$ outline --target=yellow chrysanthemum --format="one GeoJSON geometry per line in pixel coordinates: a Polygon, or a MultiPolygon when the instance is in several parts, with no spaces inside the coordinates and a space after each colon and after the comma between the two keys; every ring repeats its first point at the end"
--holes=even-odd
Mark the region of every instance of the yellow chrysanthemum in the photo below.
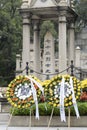
{"type": "MultiPolygon", "coordinates": [[[[47,99],[48,103],[52,105],[53,106],[57,106],[55,107],[60,106],[60,94],[59,96],[60,90],[60,84],[62,80],[63,77],[65,80],[65,84],[67,87],[66,86],[66,90],[68,86],[68,90],[65,91],[67,91],[64,99],[64,106],[67,107],[72,105],[73,104],[72,101],[72,93],[70,87],[70,75],[56,75],[58,76],[54,76],[50,81],[47,87],[48,88],[44,88],[47,90],[45,91],[49,93],[45,95],[47,95],[47,99]],[[52,104],[51,102],[52,100],[52,104]]],[[[73,83],[74,93],[77,101],[77,98],[78,100],[81,94],[81,90],[80,81],[78,80],[74,77],[72,77],[73,83]]]]}
{"type": "MultiPolygon", "coordinates": [[[[20,75],[21,76],[17,76],[13,81],[12,80],[8,86],[6,94],[7,95],[7,99],[10,104],[15,107],[22,108],[30,107],[30,106],[34,104],[33,96],[32,94],[31,83],[30,79],[26,76],[20,75]],[[20,94],[21,91],[21,96],[20,94]]],[[[42,94],[40,90],[36,84],[35,83],[33,84],[35,88],[37,93],[37,97],[40,98],[41,94],[42,94]]],[[[39,84],[41,83],[40,80],[33,76],[29,76],[35,79],[33,80],[36,80],[39,84]]]]}

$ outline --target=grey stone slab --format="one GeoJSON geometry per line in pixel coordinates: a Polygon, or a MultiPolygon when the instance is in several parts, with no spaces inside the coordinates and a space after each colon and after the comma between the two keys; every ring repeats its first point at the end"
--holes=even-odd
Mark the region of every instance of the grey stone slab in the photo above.
{"type": "Polygon", "coordinates": [[[0,122],[5,122],[9,120],[10,114],[8,113],[0,113],[0,122]]]}
{"type": "MultiPolygon", "coordinates": [[[[8,127],[8,129],[7,130],[87,130],[87,127],[70,127],[72,128],[64,127],[50,127],[49,129],[46,127],[30,127],[32,128],[26,127],[8,127]]],[[[0,126],[0,130],[6,130],[6,127],[7,126],[0,126]]]]}

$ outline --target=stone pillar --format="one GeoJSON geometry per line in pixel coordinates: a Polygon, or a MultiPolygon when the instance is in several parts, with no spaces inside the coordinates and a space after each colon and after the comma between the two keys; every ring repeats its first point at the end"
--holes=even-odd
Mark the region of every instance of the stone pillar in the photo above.
{"type": "Polygon", "coordinates": [[[67,6],[68,5],[67,1],[69,0],[60,0],[59,5],[60,6],[67,6]]]}
{"type": "Polygon", "coordinates": [[[75,62],[75,38],[74,34],[75,36],[74,31],[74,23],[71,23],[69,28],[68,31],[68,66],[70,66],[72,59],[73,61],[74,64],[75,62]]]}
{"type": "Polygon", "coordinates": [[[29,8],[32,0],[28,0],[28,2],[29,8]]]}
{"type": "Polygon", "coordinates": [[[81,62],[80,64],[81,58],[81,50],[79,46],[77,46],[75,50],[76,51],[75,55],[76,53],[75,58],[75,67],[80,68],[81,66],[81,62]]]}
{"type": "Polygon", "coordinates": [[[70,6],[70,1],[72,0],[67,0],[68,6],[70,6]]]}
{"type": "Polygon", "coordinates": [[[75,67],[78,69],[75,69],[74,74],[75,72],[75,76],[79,78],[81,81],[82,79],[81,66],[81,50],[79,46],[77,46],[75,50],[76,54],[75,52],[75,67]]]}
{"type": "Polygon", "coordinates": [[[21,8],[23,9],[24,8],[28,8],[28,0],[22,0],[22,3],[21,8]]]}
{"type": "MultiPolygon", "coordinates": [[[[40,25],[39,20],[34,20],[34,70],[38,72],[42,71],[41,70],[40,61],[40,41],[39,30],[40,32],[39,27],[39,23],[40,25]]],[[[34,75],[38,77],[39,78],[40,78],[38,73],[34,73],[34,75]]]]}
{"type": "Polygon", "coordinates": [[[1,113],[2,111],[2,107],[1,106],[2,106],[0,101],[0,111],[1,113]]]}
{"type": "Polygon", "coordinates": [[[70,3],[70,7],[73,8],[74,8],[74,0],[71,0],[70,3]]]}
{"type": "MultiPolygon", "coordinates": [[[[26,62],[30,63],[30,23],[29,16],[26,15],[28,14],[24,14],[23,17],[23,43],[22,56],[22,70],[24,70],[26,67],[26,62]]],[[[27,74],[26,73],[26,69],[25,71],[23,71],[23,75],[27,74]]]]}
{"type": "MultiPolygon", "coordinates": [[[[59,72],[60,72],[66,69],[67,67],[67,59],[66,48],[67,50],[66,41],[66,17],[64,16],[60,16],[59,19],[59,72]]],[[[61,74],[65,74],[68,72],[66,71],[65,71],[61,74]]]]}
{"type": "Polygon", "coordinates": [[[20,75],[21,73],[21,58],[20,54],[17,54],[16,57],[16,75],[20,75]]]}

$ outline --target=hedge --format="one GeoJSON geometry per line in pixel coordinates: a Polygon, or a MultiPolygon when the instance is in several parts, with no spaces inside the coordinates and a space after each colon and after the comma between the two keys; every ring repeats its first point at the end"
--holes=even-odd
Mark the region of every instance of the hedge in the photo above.
{"type": "MultiPolygon", "coordinates": [[[[35,114],[35,105],[30,108],[20,108],[21,109],[15,108],[11,108],[11,111],[12,115],[17,116],[26,116],[30,115],[30,110],[31,108],[31,115],[34,116],[35,114]]],[[[39,112],[40,116],[50,116],[52,111],[52,109],[53,107],[49,105],[46,103],[43,103],[39,104],[39,112]]],[[[78,102],[78,107],[80,115],[81,116],[87,116],[87,102],[78,102]]],[[[54,108],[54,110],[53,115],[56,116],[60,116],[60,113],[59,108],[55,107],[54,108]]],[[[74,106],[70,107],[70,114],[71,116],[75,116],[75,112],[73,107],[74,106]]],[[[68,108],[65,109],[66,115],[67,117],[68,114],[68,108]]]]}

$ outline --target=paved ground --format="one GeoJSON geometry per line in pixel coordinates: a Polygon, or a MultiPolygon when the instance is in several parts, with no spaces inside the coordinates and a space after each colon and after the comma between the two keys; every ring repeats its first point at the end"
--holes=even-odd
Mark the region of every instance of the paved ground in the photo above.
{"type": "Polygon", "coordinates": [[[25,127],[8,127],[8,129],[6,129],[6,126],[0,126],[0,130],[87,130],[87,127],[74,127],[70,128],[64,127],[57,128],[59,127],[50,127],[49,129],[46,127],[31,127],[33,128],[25,127]]]}

